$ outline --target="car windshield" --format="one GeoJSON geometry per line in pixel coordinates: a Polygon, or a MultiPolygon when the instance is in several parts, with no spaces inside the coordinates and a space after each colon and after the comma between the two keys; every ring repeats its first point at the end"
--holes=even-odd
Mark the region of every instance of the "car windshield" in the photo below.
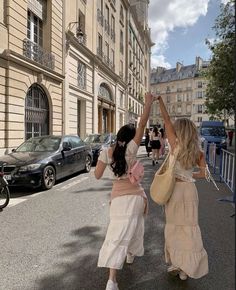
{"type": "Polygon", "coordinates": [[[25,142],[16,149],[16,152],[49,152],[56,151],[60,148],[59,147],[61,140],[61,138],[59,137],[52,137],[49,136],[45,137],[41,137],[31,138],[25,142]]]}
{"type": "Polygon", "coordinates": [[[224,137],[226,133],[225,132],[225,128],[223,127],[205,127],[201,128],[201,135],[204,136],[217,136],[224,137]]]}
{"type": "Polygon", "coordinates": [[[88,143],[108,143],[110,140],[110,135],[112,134],[103,134],[99,135],[94,134],[87,136],[84,141],[88,143]]]}

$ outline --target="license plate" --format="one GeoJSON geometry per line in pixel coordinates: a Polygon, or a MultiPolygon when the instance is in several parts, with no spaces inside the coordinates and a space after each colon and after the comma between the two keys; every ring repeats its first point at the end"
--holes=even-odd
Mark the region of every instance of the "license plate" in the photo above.
{"type": "Polygon", "coordinates": [[[11,175],[4,175],[4,178],[7,180],[11,180],[11,175]]]}

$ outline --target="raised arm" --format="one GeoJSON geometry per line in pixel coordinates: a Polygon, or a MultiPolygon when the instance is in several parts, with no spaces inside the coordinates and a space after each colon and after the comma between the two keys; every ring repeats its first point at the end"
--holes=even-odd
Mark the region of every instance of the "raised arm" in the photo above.
{"type": "Polygon", "coordinates": [[[145,102],[143,114],[141,116],[135,136],[133,140],[138,145],[140,145],[144,132],[145,127],[149,117],[151,106],[153,102],[154,98],[152,94],[150,93],[146,93],[145,96],[145,102]]]}
{"type": "Polygon", "coordinates": [[[206,169],[207,165],[206,162],[203,152],[201,152],[200,155],[198,164],[199,168],[200,169],[196,172],[193,172],[193,178],[198,179],[207,177],[206,176],[206,169]]]}
{"type": "Polygon", "coordinates": [[[172,123],[170,119],[170,117],[166,109],[165,105],[161,96],[159,96],[154,99],[157,99],[159,102],[160,110],[162,117],[164,121],[166,136],[170,145],[172,150],[174,150],[176,141],[176,136],[174,128],[172,123]]]}

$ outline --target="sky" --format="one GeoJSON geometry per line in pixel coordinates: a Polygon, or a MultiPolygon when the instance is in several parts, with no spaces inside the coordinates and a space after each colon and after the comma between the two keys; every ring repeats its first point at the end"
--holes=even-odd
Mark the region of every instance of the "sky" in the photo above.
{"type": "Polygon", "coordinates": [[[185,65],[194,64],[196,56],[200,56],[204,60],[209,60],[211,55],[210,51],[205,43],[205,39],[213,40],[215,37],[215,31],[211,28],[214,26],[216,17],[220,14],[220,3],[226,4],[227,0],[150,0],[149,9],[149,25],[151,29],[151,36],[152,40],[155,44],[152,48],[151,66],[153,68],[160,66],[167,68],[175,68],[177,60],[185,65]]]}

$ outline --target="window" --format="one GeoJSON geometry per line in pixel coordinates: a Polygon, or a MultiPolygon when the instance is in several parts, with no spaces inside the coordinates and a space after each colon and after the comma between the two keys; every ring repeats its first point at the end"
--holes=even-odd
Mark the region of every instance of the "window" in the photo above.
{"type": "Polygon", "coordinates": [[[197,84],[197,88],[202,88],[202,86],[203,86],[201,81],[198,81],[197,84]]]}
{"type": "Polygon", "coordinates": [[[111,38],[113,41],[114,43],[115,39],[115,19],[113,15],[112,14],[111,21],[111,38]]]}
{"type": "Polygon", "coordinates": [[[78,71],[77,69],[78,75],[78,84],[79,88],[84,89],[85,91],[86,87],[86,65],[83,63],[79,61],[78,64],[78,71]]]}
{"type": "Polygon", "coordinates": [[[105,44],[105,56],[107,57],[107,61],[109,58],[109,45],[106,41],[105,44]]]}
{"type": "Polygon", "coordinates": [[[78,26],[79,24],[78,28],[80,32],[81,30],[83,33],[84,35],[85,33],[85,16],[79,9],[79,13],[78,26]]]}
{"type": "Polygon", "coordinates": [[[180,95],[177,95],[177,101],[180,102],[182,101],[182,99],[180,95]]]}
{"type": "Polygon", "coordinates": [[[123,7],[121,4],[120,9],[120,19],[123,23],[124,21],[124,16],[123,7]]]}
{"type": "Polygon", "coordinates": [[[113,49],[111,49],[111,60],[113,66],[115,63],[115,53],[113,49]]]}
{"type": "Polygon", "coordinates": [[[41,46],[43,45],[43,24],[41,19],[40,19],[29,10],[28,9],[27,26],[27,38],[33,42],[41,46]]]}
{"type": "Polygon", "coordinates": [[[44,91],[39,85],[35,84],[29,88],[29,89],[26,96],[25,103],[25,138],[26,140],[32,137],[35,137],[49,134],[49,105],[47,97],[44,91]]]}
{"type": "Polygon", "coordinates": [[[102,46],[103,42],[102,37],[99,33],[98,36],[98,53],[101,57],[102,56],[103,44],[102,46]]]}
{"type": "Polygon", "coordinates": [[[84,145],[83,141],[78,137],[76,136],[73,136],[69,137],[69,138],[72,148],[76,148],[84,145]]]}
{"type": "Polygon", "coordinates": [[[124,48],[123,50],[123,40],[124,42],[123,37],[123,32],[124,31],[120,30],[120,51],[123,55],[124,48]]]}
{"type": "Polygon", "coordinates": [[[170,96],[168,94],[167,99],[167,103],[170,103],[170,96]]]}
{"type": "Polygon", "coordinates": [[[187,105],[187,107],[186,110],[187,108],[187,113],[191,113],[191,105],[187,105]]]}
{"type": "Polygon", "coordinates": [[[181,105],[178,105],[177,109],[177,113],[181,113],[182,112],[182,108],[181,105]]]}
{"type": "Polygon", "coordinates": [[[103,10],[103,0],[98,0],[98,10],[99,8],[102,13],[103,10]]]}
{"type": "Polygon", "coordinates": [[[197,91],[196,94],[196,98],[201,99],[203,96],[202,91],[197,91]]]}
{"type": "Polygon", "coordinates": [[[196,121],[201,123],[202,121],[202,117],[198,117],[197,119],[198,120],[196,121]]]}
{"type": "Polygon", "coordinates": [[[109,9],[107,5],[105,7],[105,30],[109,35],[109,9]]]}
{"type": "Polygon", "coordinates": [[[203,113],[203,105],[197,105],[197,113],[203,113]]]}
{"type": "Polygon", "coordinates": [[[120,75],[124,76],[123,75],[123,62],[124,61],[120,60],[120,75]]]}
{"type": "Polygon", "coordinates": [[[124,92],[120,91],[120,107],[123,108],[123,107],[124,103],[123,105],[124,99],[123,93],[124,92]]]}

